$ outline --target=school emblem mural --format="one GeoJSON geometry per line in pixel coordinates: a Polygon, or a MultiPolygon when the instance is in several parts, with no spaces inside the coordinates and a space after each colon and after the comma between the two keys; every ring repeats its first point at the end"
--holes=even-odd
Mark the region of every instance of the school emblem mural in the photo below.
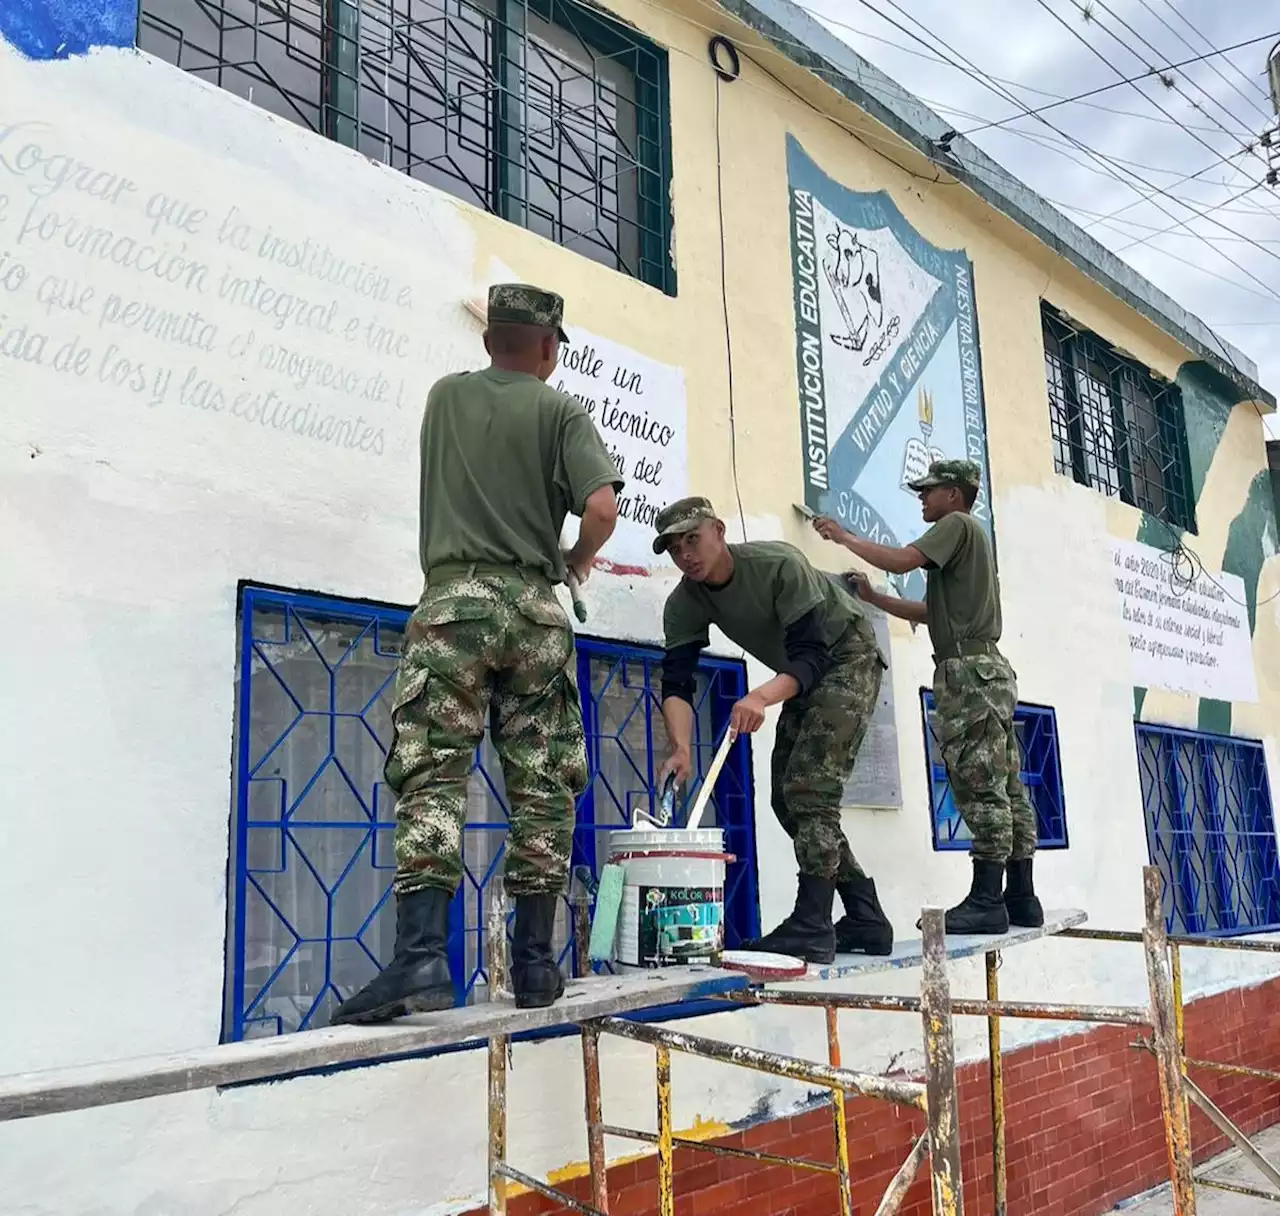
{"type": "MultiPolygon", "coordinates": [[[[807,506],[869,539],[889,545],[904,545],[923,531],[918,499],[906,486],[937,459],[969,458],[983,469],[983,483],[973,513],[991,535],[985,426],[971,266],[963,250],[938,250],[912,229],[885,192],[864,193],[851,190],[829,178],[790,136],[787,147],[800,413],[807,506]]],[[[901,594],[922,599],[925,577],[918,571],[895,582],[901,594]]]]}

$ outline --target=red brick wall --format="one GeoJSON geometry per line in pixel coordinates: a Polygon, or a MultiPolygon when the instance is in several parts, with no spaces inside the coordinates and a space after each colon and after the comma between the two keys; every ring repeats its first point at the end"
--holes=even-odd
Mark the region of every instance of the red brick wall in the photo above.
{"type": "MultiPolygon", "coordinates": [[[[1009,1206],[1014,1216],[1095,1216],[1118,1201],[1167,1180],[1167,1163],[1154,1063],[1148,1053],[1130,1047],[1139,1033],[1132,1028],[1104,1027],[1005,1054],[1009,1206]]],[[[758,1216],[834,1216],[838,1211],[834,1180],[828,1175],[681,1150],[675,1155],[676,1216],[719,1216],[733,1212],[758,1216]]],[[[1280,1070],[1280,979],[1253,988],[1237,989],[1191,1004],[1186,1013],[1188,1056],[1280,1070]]],[[[847,1103],[855,1214],[873,1213],[888,1182],[924,1125],[922,1116],[865,1098],[847,1103]]],[[[966,1211],[984,1216],[991,1211],[991,1138],[988,1069],[984,1060],[960,1070],[959,1090],[966,1211]]],[[[825,1105],[790,1118],[761,1122],[719,1142],[819,1161],[832,1161],[834,1146],[830,1108],[825,1105]]],[[[1280,1121],[1280,1085],[1193,1069],[1195,1081],[1247,1133],[1280,1121]]],[[[650,1157],[609,1170],[610,1216],[648,1216],[657,1209],[655,1158],[650,1157]]],[[[1193,1107],[1193,1140],[1198,1161],[1221,1151],[1227,1143],[1193,1107]]],[[[559,1216],[567,1210],[539,1196],[526,1194],[509,1205],[512,1216],[559,1216]]],[[[904,1216],[930,1216],[927,1166],[922,1170],[902,1209],[904,1216]]],[[[572,1195],[590,1203],[590,1184],[584,1177],[564,1188],[572,1195]]]]}

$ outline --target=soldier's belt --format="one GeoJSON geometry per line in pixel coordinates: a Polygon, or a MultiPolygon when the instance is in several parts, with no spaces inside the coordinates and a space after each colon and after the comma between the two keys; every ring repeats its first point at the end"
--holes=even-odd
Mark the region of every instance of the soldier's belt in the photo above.
{"type": "Polygon", "coordinates": [[[978,656],[993,656],[998,657],[1000,654],[997,643],[989,641],[964,640],[933,654],[935,665],[954,658],[978,656]]]}
{"type": "Polygon", "coordinates": [[[458,579],[476,577],[518,577],[529,583],[548,589],[552,586],[551,581],[543,571],[535,568],[487,562],[448,562],[432,566],[425,576],[425,582],[428,587],[458,579]]]}

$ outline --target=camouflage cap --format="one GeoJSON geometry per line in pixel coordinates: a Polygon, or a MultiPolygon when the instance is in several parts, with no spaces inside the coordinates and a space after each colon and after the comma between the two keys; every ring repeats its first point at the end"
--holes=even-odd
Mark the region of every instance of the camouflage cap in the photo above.
{"type": "Polygon", "coordinates": [[[968,460],[942,460],[931,463],[927,475],[908,483],[911,490],[917,492],[938,486],[979,488],[981,480],[981,470],[975,462],[968,460]]]}
{"type": "Polygon", "coordinates": [[[718,519],[710,499],[695,496],[683,498],[670,504],[656,515],[655,524],[658,534],[653,543],[653,550],[656,555],[664,552],[671,537],[691,531],[705,521],[718,519]]]}
{"type": "Polygon", "coordinates": [[[487,317],[489,322],[529,325],[556,329],[562,342],[569,341],[563,330],[564,299],[559,295],[532,285],[513,283],[491,285],[488,296],[487,317]]]}

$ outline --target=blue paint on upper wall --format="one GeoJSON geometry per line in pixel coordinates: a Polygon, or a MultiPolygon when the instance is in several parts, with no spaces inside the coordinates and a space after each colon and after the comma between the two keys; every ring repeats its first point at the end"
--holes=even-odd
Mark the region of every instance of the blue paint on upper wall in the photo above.
{"type": "Polygon", "coordinates": [[[0,34],[20,52],[29,58],[39,60],[65,59],[85,53],[97,46],[130,47],[135,44],[137,21],[137,0],[0,0],[0,34]]]}

